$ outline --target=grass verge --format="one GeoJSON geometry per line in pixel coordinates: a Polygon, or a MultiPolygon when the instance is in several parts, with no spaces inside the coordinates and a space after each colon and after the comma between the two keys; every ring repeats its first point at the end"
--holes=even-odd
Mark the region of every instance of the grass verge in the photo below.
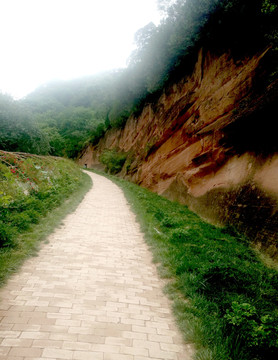
{"type": "MultiPolygon", "coordinates": [[[[11,201],[7,204],[2,204],[3,229],[6,230],[11,223],[14,228],[13,241],[6,246],[0,247],[0,288],[6,282],[10,275],[17,271],[25,259],[36,254],[40,244],[56,227],[60,225],[64,217],[76,208],[92,185],[91,178],[80,170],[76,165],[67,163],[65,159],[53,159],[55,160],[47,159],[48,167],[50,167],[49,163],[54,161],[55,173],[55,185],[53,180],[53,188],[48,186],[47,189],[39,189],[32,197],[28,195],[25,199],[22,194],[15,191],[11,192],[9,199],[13,196],[15,200],[11,201]],[[31,214],[35,212],[38,216],[34,219],[27,218],[28,222],[26,228],[19,226],[19,220],[23,223],[26,218],[25,213],[31,214]],[[72,171],[72,176],[67,172],[72,171]],[[15,217],[18,221],[14,222],[15,217]]],[[[3,176],[5,181],[10,185],[10,177],[3,176]]],[[[39,161],[45,163],[44,159],[40,158],[39,161]]]]}
{"type": "Polygon", "coordinates": [[[274,268],[266,267],[244,237],[236,233],[231,229],[216,227],[205,222],[195,214],[190,211],[185,206],[170,201],[134,184],[112,176],[107,176],[122,188],[140,223],[146,239],[153,253],[154,261],[157,265],[161,276],[169,279],[165,291],[172,300],[174,313],[185,340],[194,344],[196,350],[195,359],[202,360],[271,360],[275,358],[278,352],[278,322],[277,303],[278,283],[277,272],[274,268]]]}

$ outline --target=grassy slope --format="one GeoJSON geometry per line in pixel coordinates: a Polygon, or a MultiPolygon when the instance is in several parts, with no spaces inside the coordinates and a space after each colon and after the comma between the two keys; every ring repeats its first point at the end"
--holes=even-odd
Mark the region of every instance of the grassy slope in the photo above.
{"type": "Polygon", "coordinates": [[[67,160],[47,157],[30,157],[20,156],[9,153],[5,153],[5,159],[2,158],[0,173],[1,177],[1,187],[2,193],[0,197],[0,216],[1,226],[0,231],[2,247],[0,247],[0,286],[4,284],[11,274],[15,272],[29,255],[35,255],[39,247],[40,242],[58,226],[66,215],[74,210],[81,201],[92,184],[90,177],[82,172],[73,162],[67,160]],[[26,195],[26,190],[30,192],[26,195]]]}
{"type": "Polygon", "coordinates": [[[170,279],[165,291],[173,301],[173,309],[178,323],[187,342],[194,342],[196,349],[196,359],[203,360],[238,360],[273,359],[278,353],[277,321],[277,294],[278,286],[277,271],[267,267],[261,262],[244,238],[230,230],[217,228],[203,221],[195,214],[189,211],[185,206],[172,202],[133,184],[114,177],[109,177],[123,189],[127,198],[137,215],[162,277],[170,279]]]}

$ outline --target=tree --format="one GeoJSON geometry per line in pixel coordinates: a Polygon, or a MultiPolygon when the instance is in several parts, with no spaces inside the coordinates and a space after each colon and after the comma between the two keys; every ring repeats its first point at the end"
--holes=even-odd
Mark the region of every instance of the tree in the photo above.
{"type": "Polygon", "coordinates": [[[47,138],[44,135],[40,130],[35,120],[26,107],[22,104],[13,100],[10,96],[6,95],[0,94],[0,148],[7,151],[17,151],[35,153],[47,154],[50,148],[47,138]]]}

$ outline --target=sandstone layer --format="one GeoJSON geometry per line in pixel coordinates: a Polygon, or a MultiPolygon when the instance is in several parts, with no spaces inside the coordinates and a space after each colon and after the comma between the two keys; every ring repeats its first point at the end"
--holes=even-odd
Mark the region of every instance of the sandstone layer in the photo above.
{"type": "Polygon", "coordinates": [[[153,104],[146,104],[140,116],[129,118],[123,130],[110,129],[96,146],[89,146],[82,154],[79,160],[80,164],[92,167],[99,163],[99,156],[106,149],[116,149],[129,155],[121,174],[126,178],[167,197],[185,204],[204,218],[216,224],[233,224],[260,246],[267,250],[271,256],[277,256],[278,194],[278,142],[275,135],[275,130],[277,94],[277,83],[264,85],[264,71],[267,54],[267,50],[250,58],[236,60],[228,54],[218,56],[200,51],[198,61],[192,74],[166,89],[157,102],[153,104]]]}

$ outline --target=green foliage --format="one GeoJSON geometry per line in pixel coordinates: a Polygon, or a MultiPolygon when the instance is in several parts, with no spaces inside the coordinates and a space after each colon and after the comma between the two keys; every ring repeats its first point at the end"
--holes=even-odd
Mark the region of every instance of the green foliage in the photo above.
{"type": "Polygon", "coordinates": [[[89,142],[93,144],[97,144],[102,137],[104,136],[105,132],[107,129],[109,125],[105,125],[104,123],[101,123],[99,124],[91,130],[91,135],[89,141],[89,142]]]}
{"type": "Polygon", "coordinates": [[[126,154],[122,152],[118,152],[114,149],[110,150],[104,150],[100,157],[100,161],[106,166],[105,171],[109,172],[111,174],[115,174],[121,171],[127,158],[127,154],[126,154]]]}
{"type": "Polygon", "coordinates": [[[272,1],[268,0],[264,0],[262,6],[262,10],[261,8],[262,13],[269,14],[273,13],[277,8],[277,4],[274,4],[272,1]]]}
{"type": "Polygon", "coordinates": [[[44,134],[48,140],[50,148],[49,153],[49,155],[58,156],[65,156],[66,151],[67,147],[67,139],[66,139],[61,135],[56,126],[50,126],[46,123],[42,122],[40,124],[41,130],[44,134]]]}
{"type": "Polygon", "coordinates": [[[217,52],[230,51],[239,58],[249,54],[253,55],[257,51],[271,44],[277,43],[277,24],[277,8],[269,1],[257,0],[253,1],[249,0],[240,1],[236,0],[177,0],[175,1],[159,1],[159,6],[165,16],[160,25],[156,27],[151,23],[138,31],[135,37],[137,48],[133,53],[130,59],[130,69],[132,69],[127,86],[130,84],[131,80],[139,86],[136,90],[138,96],[134,98],[133,111],[139,104],[139,110],[147,100],[149,95],[158,92],[170,82],[175,81],[191,72],[196,60],[197,51],[202,48],[217,52]]]}
{"type": "Polygon", "coordinates": [[[231,306],[232,310],[231,312],[228,308],[226,316],[225,317],[230,324],[238,326],[246,322],[246,319],[254,316],[256,312],[256,311],[255,307],[247,303],[239,303],[234,301],[231,306]]]}
{"type": "Polygon", "coordinates": [[[13,244],[14,236],[15,238],[15,233],[9,224],[5,224],[4,222],[0,220],[0,248],[6,246],[13,244]]]}
{"type": "Polygon", "coordinates": [[[113,177],[113,181],[117,182],[124,190],[127,197],[136,212],[154,256],[155,262],[159,263],[160,274],[169,279],[169,284],[165,290],[173,301],[173,308],[180,327],[187,341],[193,342],[196,349],[195,359],[228,360],[271,360],[275,358],[278,352],[278,322],[277,299],[278,283],[277,271],[266,267],[257,257],[249,245],[246,239],[227,228],[219,228],[206,223],[184,206],[167,200],[144,189],[120,179],[113,177]]]}
{"type": "Polygon", "coordinates": [[[71,158],[77,157],[82,148],[89,143],[96,144],[110,127],[121,127],[125,122],[130,113],[130,107],[125,110],[126,96],[126,88],[122,76],[123,72],[112,72],[97,76],[66,82],[58,82],[49,84],[38,89],[23,101],[26,107],[32,111],[39,124],[41,132],[46,136],[50,147],[49,154],[59,156],[67,156],[71,158]]]}
{"type": "Polygon", "coordinates": [[[19,235],[28,230],[50,211],[58,206],[77,188],[81,181],[81,172],[77,166],[68,160],[55,158],[35,156],[21,153],[20,154],[0,151],[0,177],[1,181],[0,204],[0,247],[13,247],[17,246],[17,240],[19,235]]]}
{"type": "Polygon", "coordinates": [[[4,149],[8,151],[18,151],[29,152],[37,154],[46,154],[49,150],[49,145],[46,138],[39,128],[35,120],[26,107],[15,101],[10,97],[6,95],[0,94],[0,149],[4,149]]]}
{"type": "Polygon", "coordinates": [[[99,138],[104,134],[103,130],[100,134],[100,129],[104,128],[104,124],[100,122],[95,112],[91,109],[78,106],[76,107],[70,106],[58,111],[56,110],[51,111],[41,114],[37,114],[37,118],[39,122],[41,131],[44,133],[50,144],[50,154],[58,156],[66,156],[70,158],[75,158],[83,148],[85,143],[91,138],[97,137],[99,138]]]}
{"type": "Polygon", "coordinates": [[[232,325],[232,330],[237,337],[239,333],[242,339],[241,339],[250,348],[254,347],[259,348],[263,351],[265,347],[269,347],[278,348],[278,339],[275,335],[275,331],[277,333],[278,328],[273,317],[268,314],[258,317],[256,307],[247,303],[241,303],[234,301],[231,306],[231,309],[227,309],[227,314],[223,317],[227,320],[228,324],[232,325]]]}

